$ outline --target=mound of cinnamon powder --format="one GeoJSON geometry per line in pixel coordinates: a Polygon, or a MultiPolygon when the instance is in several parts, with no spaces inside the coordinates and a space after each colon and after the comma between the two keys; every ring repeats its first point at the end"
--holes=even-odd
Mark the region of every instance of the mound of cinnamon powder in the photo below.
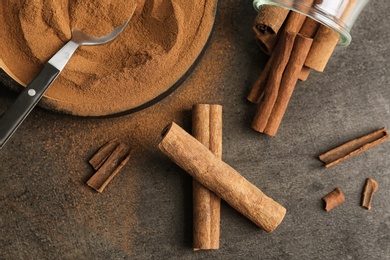
{"type": "Polygon", "coordinates": [[[20,1],[7,1],[0,5],[0,17],[2,41],[0,43],[0,65],[10,76],[23,85],[27,85],[39,71],[45,62],[71,38],[71,29],[77,29],[93,36],[107,35],[113,28],[122,24],[129,18],[136,4],[136,10],[128,25],[119,37],[110,43],[98,46],[83,46],[78,49],[56,81],[50,88],[41,102],[43,106],[75,115],[88,116],[99,116],[119,113],[139,106],[157,97],[165,92],[185,74],[201,52],[210,34],[214,20],[216,0],[189,1],[185,0],[159,0],[117,1],[108,0],[96,1],[91,0],[85,1],[71,0],[67,1],[24,0],[20,1]]]}

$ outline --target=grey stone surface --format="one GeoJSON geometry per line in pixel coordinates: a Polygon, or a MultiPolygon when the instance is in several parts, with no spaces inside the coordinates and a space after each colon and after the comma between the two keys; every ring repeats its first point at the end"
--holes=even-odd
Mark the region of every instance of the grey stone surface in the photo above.
{"type": "MultiPolygon", "coordinates": [[[[251,28],[255,13],[249,0],[231,1],[220,1],[210,45],[198,67],[182,87],[154,107],[135,114],[110,119],[82,118],[59,114],[37,108],[30,115],[0,153],[0,259],[390,259],[390,141],[327,170],[316,157],[331,148],[381,127],[390,128],[390,94],[389,77],[390,29],[389,2],[385,0],[371,1],[358,19],[352,31],[353,41],[348,48],[337,48],[324,73],[313,72],[307,81],[298,83],[277,135],[274,139],[255,132],[249,127],[256,108],[244,100],[248,90],[265,65],[266,57],[258,49],[254,41],[251,28]],[[143,146],[143,139],[134,140],[135,132],[148,130],[133,122],[162,110],[167,109],[187,91],[195,86],[196,78],[208,69],[206,60],[220,60],[215,76],[215,85],[210,87],[213,94],[198,101],[222,103],[224,110],[223,159],[268,195],[286,207],[288,212],[283,222],[274,232],[269,234],[261,230],[224,202],[221,211],[221,248],[215,251],[192,252],[191,178],[165,157],[155,148],[158,138],[152,136],[151,141],[109,185],[102,194],[97,194],[83,183],[94,173],[85,161],[106,141],[117,136],[135,146],[143,146]],[[367,177],[375,179],[380,187],[374,198],[372,210],[368,211],[360,206],[362,189],[367,177]],[[336,187],[341,187],[347,197],[345,203],[329,212],[325,212],[321,198],[336,187]]],[[[0,88],[0,111],[4,111],[17,96],[6,88],[6,76],[2,74],[3,84],[0,88]]],[[[186,130],[190,130],[189,111],[177,111],[166,117],[180,123],[186,130]]]]}

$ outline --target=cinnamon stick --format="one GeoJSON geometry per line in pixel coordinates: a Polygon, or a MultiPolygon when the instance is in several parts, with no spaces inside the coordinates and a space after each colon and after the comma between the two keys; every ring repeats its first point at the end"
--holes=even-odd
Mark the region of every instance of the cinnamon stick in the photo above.
{"type": "Polygon", "coordinates": [[[289,12],[289,9],[278,6],[272,5],[262,5],[262,6],[258,14],[255,19],[254,26],[254,31],[259,34],[263,34],[268,33],[276,34],[282,26],[289,12]]]}
{"type": "Polygon", "coordinates": [[[298,34],[295,39],[295,42],[292,50],[291,55],[283,75],[277,95],[277,98],[267,122],[263,132],[264,133],[271,136],[275,136],[278,129],[291,97],[306,58],[313,40],[298,34]]]}
{"type": "MultiPolygon", "coordinates": [[[[253,85],[247,97],[247,100],[253,103],[259,103],[261,99],[264,92],[265,86],[266,86],[269,75],[270,70],[273,65],[275,57],[278,55],[280,48],[285,48],[284,46],[279,46],[281,47],[276,47],[276,51],[272,53],[264,69],[258,78],[253,85]]],[[[284,43],[280,42],[279,45],[283,44],[284,43]]]]}
{"type": "Polygon", "coordinates": [[[309,75],[310,75],[311,69],[311,68],[304,66],[303,66],[298,76],[298,79],[302,81],[306,81],[307,80],[309,75]]]}
{"type": "Polygon", "coordinates": [[[347,159],[351,157],[367,150],[375,146],[384,142],[389,139],[389,135],[384,127],[361,137],[348,142],[333,149],[319,156],[320,160],[325,163],[325,167],[328,168],[347,159]]]}
{"type": "Polygon", "coordinates": [[[345,202],[345,196],[341,189],[339,188],[335,188],[334,190],[325,196],[323,198],[326,204],[325,210],[328,211],[340,205],[345,202]]]}
{"type": "Polygon", "coordinates": [[[218,158],[201,143],[173,122],[167,126],[163,132],[163,138],[158,147],[165,154],[174,162],[199,182],[212,191],[241,213],[252,221],[258,226],[268,232],[272,231],[280,224],[284,217],[286,212],[285,208],[266,195],[259,189],[247,180],[234,169],[218,158]]]}
{"type": "MultiPolygon", "coordinates": [[[[194,250],[219,249],[220,227],[220,198],[211,191],[194,179],[193,180],[193,246],[194,250]]],[[[222,159],[222,106],[218,105],[201,104],[193,105],[192,114],[192,135],[213,153],[217,158],[222,159]]]]}
{"type": "MultiPolygon", "coordinates": [[[[299,32],[302,35],[309,38],[314,38],[314,37],[317,32],[320,25],[321,24],[307,16],[299,32]]],[[[303,67],[298,77],[298,79],[302,81],[306,81],[312,69],[306,66],[303,66],[303,67]]]]}
{"type": "Polygon", "coordinates": [[[283,28],[284,31],[287,31],[291,33],[298,33],[300,30],[306,18],[306,16],[302,14],[297,12],[291,11],[288,16],[286,20],[285,25],[283,28]]]}
{"type": "Polygon", "coordinates": [[[319,28],[320,24],[320,23],[314,20],[307,16],[299,32],[302,35],[306,37],[313,38],[314,38],[319,28]]]}
{"type": "Polygon", "coordinates": [[[362,202],[362,206],[368,209],[369,210],[371,209],[371,205],[374,193],[376,192],[378,188],[378,184],[377,183],[374,179],[368,178],[367,178],[365,186],[363,192],[362,202]]]}
{"type": "Polygon", "coordinates": [[[119,144],[119,143],[116,138],[115,140],[111,140],[108,142],[97,151],[89,161],[90,165],[96,170],[98,170],[103,164],[111,154],[114,150],[119,144]]]}
{"type": "Polygon", "coordinates": [[[108,184],[126,164],[131,156],[128,153],[128,149],[125,144],[120,143],[104,163],[94,175],[87,181],[87,185],[99,192],[102,192],[108,184]]]}
{"type": "MultiPolygon", "coordinates": [[[[264,86],[264,94],[261,101],[254,119],[252,123],[252,128],[259,132],[263,132],[265,128],[267,122],[277,98],[278,89],[282,78],[283,73],[288,62],[291,52],[296,34],[285,32],[280,40],[275,51],[275,56],[272,60],[272,65],[271,63],[268,77],[263,76],[264,81],[259,84],[257,88],[253,90],[253,96],[258,95],[262,85],[264,86]]],[[[252,94],[251,92],[248,97],[252,100],[256,100],[256,97],[252,99],[252,94]]]]}
{"type": "Polygon", "coordinates": [[[316,71],[323,72],[338,42],[340,37],[338,33],[324,25],[320,25],[320,26],[314,38],[313,44],[311,49],[305,62],[305,66],[309,67],[316,70],[316,71]]]}
{"type": "Polygon", "coordinates": [[[261,49],[267,54],[271,53],[277,41],[279,28],[281,28],[289,12],[289,10],[285,8],[277,6],[271,5],[262,5],[261,9],[255,19],[253,29],[256,34],[256,37],[261,49]]]}
{"type": "MultiPolygon", "coordinates": [[[[323,72],[336,46],[340,39],[340,35],[335,31],[331,29],[324,25],[320,25],[320,27],[314,39],[312,48],[308,55],[307,60],[305,63],[306,66],[314,69],[320,72],[323,72]]],[[[349,0],[340,18],[341,21],[346,21],[349,17],[357,4],[358,0],[349,0]]]]}
{"type": "Polygon", "coordinates": [[[271,55],[274,49],[276,44],[277,44],[280,33],[275,34],[269,33],[265,33],[263,34],[255,34],[255,37],[258,45],[263,52],[268,55],[271,55]]]}

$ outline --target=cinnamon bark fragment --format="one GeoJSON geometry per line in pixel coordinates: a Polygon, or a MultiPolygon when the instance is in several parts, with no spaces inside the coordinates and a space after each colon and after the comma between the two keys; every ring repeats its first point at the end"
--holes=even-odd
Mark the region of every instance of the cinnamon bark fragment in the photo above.
{"type": "Polygon", "coordinates": [[[157,147],[174,162],[194,178],[200,183],[212,191],[241,213],[252,221],[258,226],[268,232],[273,231],[282,221],[286,213],[286,209],[269,197],[268,197],[259,189],[247,180],[234,169],[218,158],[201,143],[177,125],[172,123],[163,130],[163,138],[157,147]]]}
{"type": "Polygon", "coordinates": [[[275,136],[281,122],[290,100],[299,76],[313,40],[298,34],[295,40],[294,46],[288,63],[284,72],[282,80],[277,94],[277,98],[267,122],[263,132],[264,133],[271,136],[275,136]]]}
{"type": "Polygon", "coordinates": [[[111,140],[108,142],[97,151],[89,161],[90,165],[96,170],[98,170],[112,153],[114,150],[119,144],[119,143],[116,138],[115,140],[111,140]]]}
{"type": "MultiPolygon", "coordinates": [[[[197,180],[193,179],[193,246],[194,250],[219,249],[220,229],[220,198],[211,191],[198,182],[197,180]]],[[[213,153],[217,158],[222,159],[222,106],[218,105],[201,104],[193,105],[192,114],[192,135],[213,153]]]]}
{"type": "Polygon", "coordinates": [[[87,185],[99,192],[102,192],[108,184],[119,172],[127,163],[129,161],[130,157],[127,146],[124,144],[120,143],[111,154],[103,164],[93,176],[87,181],[87,185]]]}
{"type": "Polygon", "coordinates": [[[362,202],[362,206],[368,209],[369,210],[371,209],[371,205],[374,193],[378,190],[378,186],[377,182],[373,179],[369,178],[367,178],[365,186],[363,192],[362,202]]]}
{"type": "Polygon", "coordinates": [[[333,149],[319,156],[320,160],[325,163],[325,167],[328,168],[349,158],[384,142],[389,139],[389,135],[384,127],[375,131],[365,135],[361,137],[348,142],[333,149]]]}
{"type": "Polygon", "coordinates": [[[261,48],[266,54],[270,54],[274,48],[275,44],[277,43],[278,33],[284,22],[289,12],[289,10],[285,8],[277,6],[271,5],[262,5],[261,9],[255,19],[253,29],[256,34],[256,38],[261,48]]]}
{"type": "Polygon", "coordinates": [[[345,196],[341,189],[339,188],[335,188],[333,191],[323,197],[324,202],[325,200],[326,205],[325,210],[328,211],[340,205],[345,202],[345,196]]]}

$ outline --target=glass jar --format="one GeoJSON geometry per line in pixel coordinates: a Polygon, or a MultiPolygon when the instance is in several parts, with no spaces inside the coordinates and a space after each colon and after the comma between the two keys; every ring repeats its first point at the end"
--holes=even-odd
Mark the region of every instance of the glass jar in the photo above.
{"type": "Polygon", "coordinates": [[[302,13],[334,30],[340,34],[340,38],[339,45],[346,46],[350,44],[351,40],[350,31],[358,16],[369,0],[254,0],[253,5],[258,12],[263,4],[269,4],[284,7],[296,12],[302,13]]]}

